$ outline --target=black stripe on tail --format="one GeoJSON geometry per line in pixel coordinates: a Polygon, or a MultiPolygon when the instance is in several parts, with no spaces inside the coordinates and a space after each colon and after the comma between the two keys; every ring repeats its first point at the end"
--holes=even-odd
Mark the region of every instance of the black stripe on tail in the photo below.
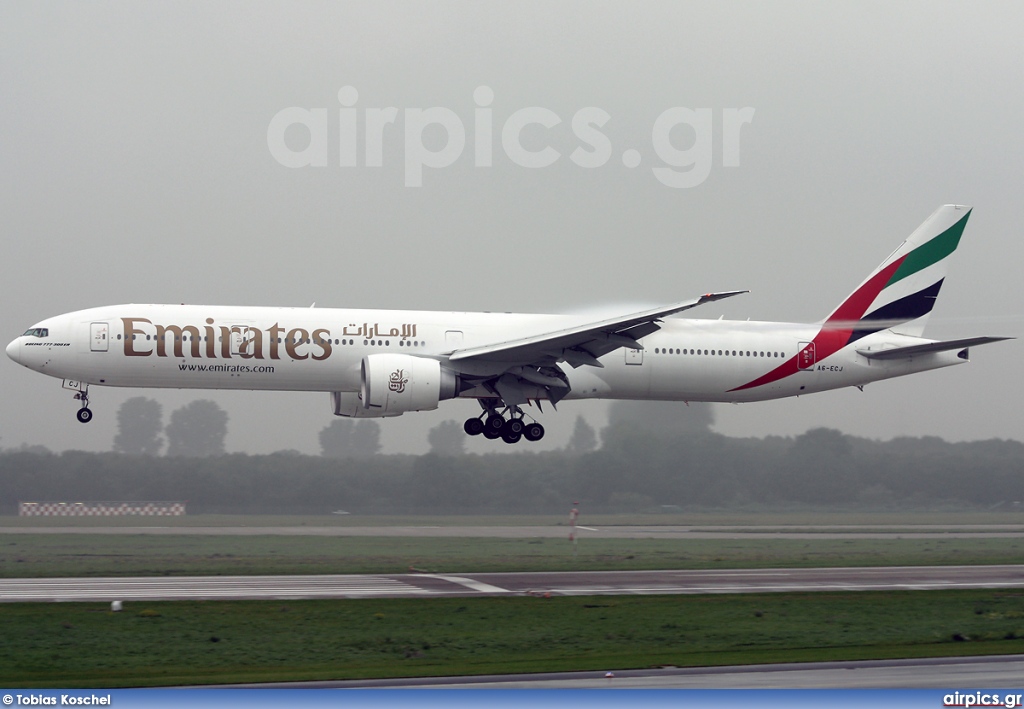
{"type": "Polygon", "coordinates": [[[853,331],[847,344],[852,343],[870,334],[925,316],[932,310],[944,279],[940,280],[928,287],[883,306],[874,311],[863,316],[853,331]]]}

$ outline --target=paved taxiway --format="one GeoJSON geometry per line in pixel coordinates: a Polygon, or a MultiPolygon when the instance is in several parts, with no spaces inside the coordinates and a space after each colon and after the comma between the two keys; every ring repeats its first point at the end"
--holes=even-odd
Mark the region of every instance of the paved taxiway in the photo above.
{"type": "Polygon", "coordinates": [[[556,596],[791,592],[1024,588],[1024,565],[989,566],[881,567],[793,569],[552,572],[444,574],[163,577],[107,578],[0,579],[0,602],[37,601],[91,601],[257,599],[279,600],[288,599],[547,595],[556,596]]]}
{"type": "Polygon", "coordinates": [[[540,689],[585,688],[652,689],[905,688],[956,688],[983,687],[987,689],[1021,689],[1024,675],[1024,655],[938,658],[775,664],[697,668],[665,668],[615,671],[612,678],[604,672],[573,672],[534,674],[307,682],[240,685],[231,687],[319,688],[464,688],[487,689],[529,688],[540,689]]]}
{"type": "MultiPolygon", "coordinates": [[[[1024,525],[956,525],[798,526],[774,527],[746,526],[619,525],[596,528],[587,526],[577,527],[578,534],[587,538],[602,539],[895,539],[1002,538],[1024,537],[1024,525]]],[[[278,536],[500,538],[512,539],[535,538],[566,538],[570,531],[568,526],[320,526],[251,526],[233,527],[145,526],[0,526],[0,534],[148,535],[187,536],[278,536]]]]}

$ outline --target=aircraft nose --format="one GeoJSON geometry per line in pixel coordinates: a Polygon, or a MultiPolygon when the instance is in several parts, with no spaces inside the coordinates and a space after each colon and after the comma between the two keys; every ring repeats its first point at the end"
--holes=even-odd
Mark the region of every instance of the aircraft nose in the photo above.
{"type": "Polygon", "coordinates": [[[20,364],[20,344],[18,338],[7,345],[6,352],[9,358],[20,364]]]}

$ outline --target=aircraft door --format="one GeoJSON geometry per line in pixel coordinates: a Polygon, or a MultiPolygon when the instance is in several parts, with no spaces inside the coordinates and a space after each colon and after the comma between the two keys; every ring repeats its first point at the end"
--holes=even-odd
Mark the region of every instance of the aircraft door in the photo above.
{"type": "Polygon", "coordinates": [[[105,322],[94,322],[90,324],[90,349],[94,352],[106,352],[109,348],[109,324],[105,322]]]}
{"type": "Polygon", "coordinates": [[[446,348],[451,349],[457,349],[462,347],[464,339],[464,335],[463,331],[453,330],[448,330],[445,333],[446,348]]]}
{"type": "Polygon", "coordinates": [[[235,325],[230,327],[230,347],[229,351],[232,356],[239,355],[242,350],[243,343],[249,339],[249,326],[235,325]]]}
{"type": "Polygon", "coordinates": [[[816,362],[815,349],[815,342],[799,342],[799,349],[797,357],[798,369],[802,371],[812,371],[816,362]]]}
{"type": "Polygon", "coordinates": [[[642,365],[643,361],[643,349],[637,349],[625,348],[625,363],[628,365],[642,365]]]}

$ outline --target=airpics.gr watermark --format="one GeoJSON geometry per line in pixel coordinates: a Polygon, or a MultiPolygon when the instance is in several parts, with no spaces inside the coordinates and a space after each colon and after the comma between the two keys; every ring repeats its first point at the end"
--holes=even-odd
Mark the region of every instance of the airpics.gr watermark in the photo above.
{"type": "MultiPolygon", "coordinates": [[[[399,108],[358,108],[358,91],[350,85],[339,89],[336,129],[333,133],[328,108],[288,107],[275,114],[267,127],[267,145],[276,162],[290,168],[325,167],[332,163],[330,144],[337,138],[336,160],[338,168],[382,167],[386,134],[395,132],[399,108]],[[302,151],[290,148],[284,135],[293,126],[303,126],[308,133],[308,143],[302,151]],[[363,134],[361,162],[359,133],[363,134]]],[[[661,164],[650,169],[659,182],[672,188],[693,188],[707,180],[713,166],[715,112],[710,108],[671,107],[658,114],[651,129],[651,147],[661,164]],[[678,126],[688,126],[694,136],[693,144],[684,149],[674,146],[670,133],[678,126]]],[[[454,110],[444,107],[404,108],[403,115],[405,186],[422,187],[424,168],[439,169],[453,165],[463,156],[467,141],[467,125],[454,110]],[[428,131],[445,134],[444,146],[434,151],[423,140],[428,131]]],[[[511,163],[523,168],[536,169],[552,166],[564,156],[549,144],[531,150],[523,145],[522,134],[529,125],[551,130],[564,123],[561,117],[550,109],[534,106],[513,111],[500,126],[500,149],[511,163]]],[[[614,155],[611,140],[601,130],[612,117],[600,107],[579,108],[570,120],[571,132],[580,143],[567,158],[583,169],[605,167],[614,155]]],[[[487,168],[494,164],[495,140],[494,91],[482,85],[475,90],[471,140],[474,167],[487,168]]],[[[722,108],[719,113],[722,167],[739,167],[741,127],[753,121],[755,108],[722,108]]],[[[640,167],[643,157],[639,151],[631,147],[621,153],[622,164],[628,168],[640,167]]]]}
{"type": "Polygon", "coordinates": [[[1014,709],[1022,706],[1022,693],[1013,693],[1001,694],[997,692],[989,693],[979,691],[965,692],[956,691],[950,694],[944,694],[942,707],[1004,707],[1008,709],[1014,709]]]}

